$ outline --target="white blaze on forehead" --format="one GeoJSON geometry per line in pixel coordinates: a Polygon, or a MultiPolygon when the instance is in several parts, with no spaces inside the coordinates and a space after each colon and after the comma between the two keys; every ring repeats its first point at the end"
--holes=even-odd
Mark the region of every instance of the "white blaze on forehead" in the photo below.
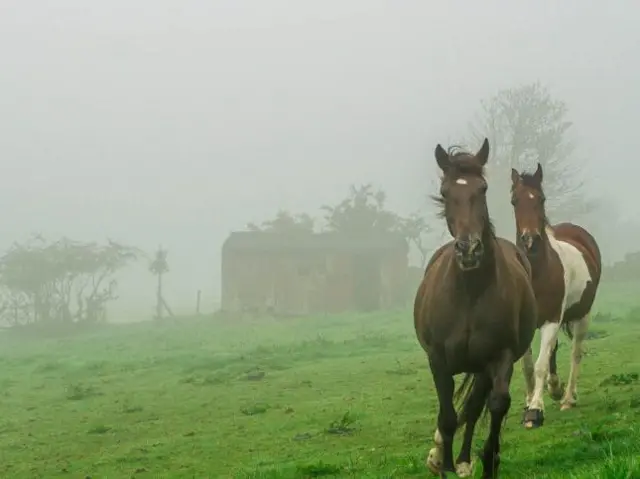
{"type": "Polygon", "coordinates": [[[468,183],[466,179],[462,178],[457,178],[455,182],[459,185],[467,185],[468,183]]]}
{"type": "Polygon", "coordinates": [[[528,195],[530,199],[534,199],[535,197],[535,195],[533,193],[529,192],[528,195]]]}

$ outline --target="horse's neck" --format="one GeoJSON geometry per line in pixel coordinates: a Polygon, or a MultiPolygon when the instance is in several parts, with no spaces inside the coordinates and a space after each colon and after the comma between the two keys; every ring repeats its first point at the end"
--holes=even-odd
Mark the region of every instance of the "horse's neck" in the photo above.
{"type": "Polygon", "coordinates": [[[552,241],[556,241],[550,226],[545,226],[544,232],[542,235],[543,247],[540,253],[534,257],[529,259],[531,264],[533,276],[544,276],[550,266],[550,262],[553,258],[552,254],[554,249],[551,243],[552,241]]]}

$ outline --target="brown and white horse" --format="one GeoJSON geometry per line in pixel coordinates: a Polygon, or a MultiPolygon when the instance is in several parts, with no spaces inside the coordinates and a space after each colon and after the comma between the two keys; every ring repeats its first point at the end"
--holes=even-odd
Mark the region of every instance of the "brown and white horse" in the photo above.
{"type": "Polygon", "coordinates": [[[534,289],[538,306],[541,340],[539,354],[534,368],[531,350],[523,357],[523,368],[527,389],[527,399],[523,422],[527,428],[540,427],[544,421],[544,405],[543,396],[545,379],[552,398],[561,401],[561,410],[571,409],[576,403],[577,383],[582,355],[582,347],[589,325],[589,317],[595,298],[601,275],[601,256],[599,248],[593,236],[581,227],[571,223],[549,224],[545,211],[545,197],[542,186],[543,180],[542,168],[539,163],[534,174],[520,173],[512,168],[512,202],[515,214],[518,244],[526,252],[532,267],[534,289]],[[571,367],[568,381],[564,394],[557,375],[556,356],[558,345],[558,334],[561,327],[572,340],[571,367]]]}

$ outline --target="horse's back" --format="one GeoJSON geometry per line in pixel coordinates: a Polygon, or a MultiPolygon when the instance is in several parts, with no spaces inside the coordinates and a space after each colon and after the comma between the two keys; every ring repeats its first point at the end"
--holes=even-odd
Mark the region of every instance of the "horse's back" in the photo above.
{"type": "Polygon", "coordinates": [[[571,245],[580,251],[584,258],[595,286],[599,285],[602,267],[601,253],[598,245],[594,237],[585,229],[578,225],[569,222],[565,222],[551,226],[556,240],[565,242],[571,245]]]}

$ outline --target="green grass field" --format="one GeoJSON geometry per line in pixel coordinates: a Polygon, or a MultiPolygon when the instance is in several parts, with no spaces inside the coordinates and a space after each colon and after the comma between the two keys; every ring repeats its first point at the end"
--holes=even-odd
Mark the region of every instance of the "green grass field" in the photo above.
{"type": "MultiPolygon", "coordinates": [[[[288,478],[327,477],[385,478],[427,477],[423,458],[432,444],[437,406],[426,358],[415,339],[410,312],[406,311],[382,314],[284,320],[262,318],[232,322],[221,317],[176,320],[166,324],[140,323],[47,337],[40,333],[11,331],[0,334],[0,382],[2,386],[0,428],[0,478],[288,478]]],[[[634,285],[624,289],[608,286],[600,296],[579,384],[579,408],[563,413],[547,395],[547,418],[544,428],[528,432],[519,425],[523,395],[520,367],[515,374],[512,408],[503,437],[502,478],[640,478],[640,311],[634,285]]],[[[563,381],[568,374],[568,342],[563,337],[558,361],[563,381]]],[[[476,449],[480,449],[487,432],[486,424],[476,431],[476,449]]]]}

